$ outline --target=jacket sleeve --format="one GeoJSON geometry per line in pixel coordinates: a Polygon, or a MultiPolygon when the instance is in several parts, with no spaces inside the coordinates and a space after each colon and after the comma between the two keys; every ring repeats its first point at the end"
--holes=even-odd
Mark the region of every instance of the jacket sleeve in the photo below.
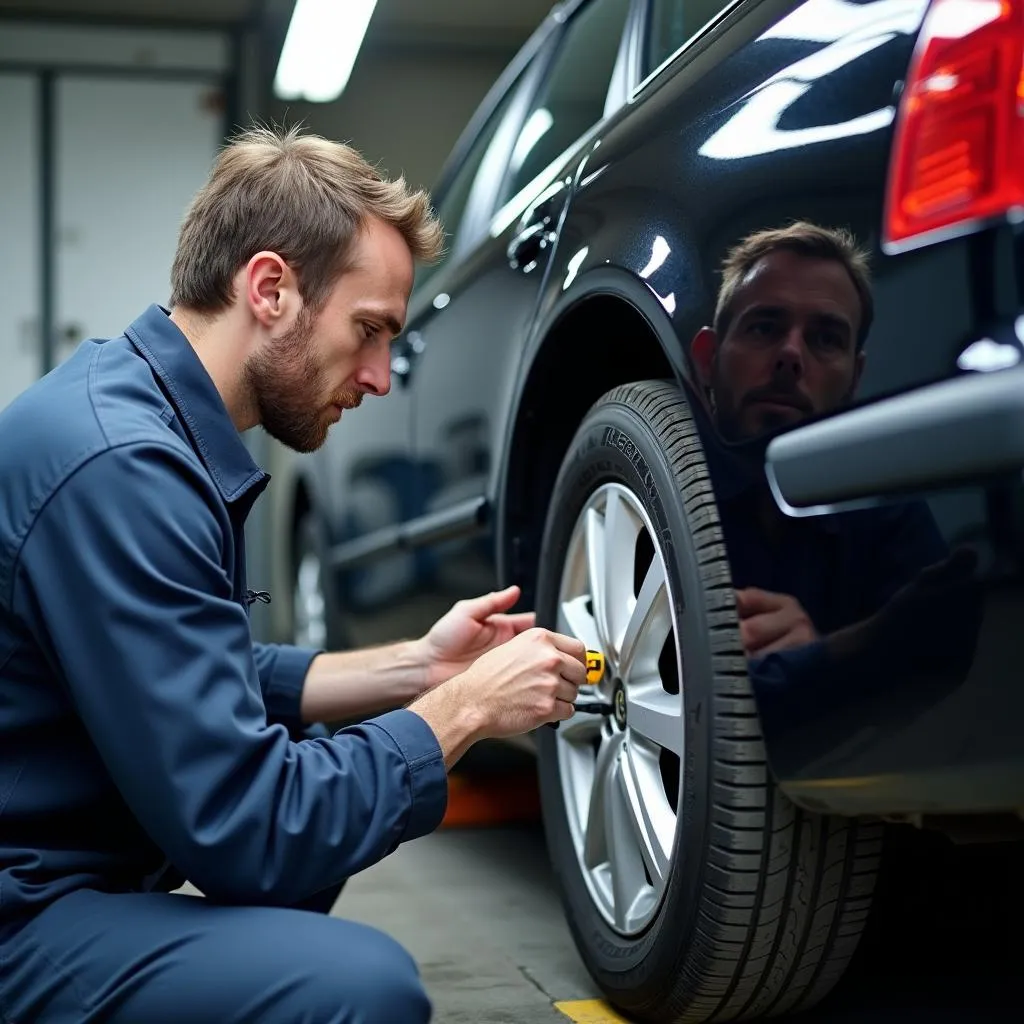
{"type": "Polygon", "coordinates": [[[253,642],[253,655],[268,719],[281,723],[291,730],[297,730],[302,727],[301,710],[301,697],[305,681],[311,662],[321,651],[284,645],[253,642]]]}
{"type": "Polygon", "coordinates": [[[223,567],[231,524],[217,493],[202,470],[171,445],[140,443],[102,452],[76,471],[40,511],[22,547],[15,584],[19,611],[64,684],[111,777],[137,819],[177,869],[209,896],[227,901],[289,904],[337,883],[439,824],[446,806],[447,782],[441,751],[432,730],[413,711],[393,711],[327,738],[293,743],[282,724],[268,725],[246,611],[232,596],[231,579],[223,567]]]}

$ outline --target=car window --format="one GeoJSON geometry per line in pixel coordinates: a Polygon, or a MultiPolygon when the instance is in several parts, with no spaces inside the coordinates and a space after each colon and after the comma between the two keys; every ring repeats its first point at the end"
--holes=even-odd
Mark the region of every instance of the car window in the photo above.
{"type": "Polygon", "coordinates": [[[512,153],[509,177],[503,190],[501,203],[517,194],[566,149],[603,117],[606,98],[631,0],[592,0],[572,20],[566,29],[553,65],[532,104],[512,153]]]}
{"type": "Polygon", "coordinates": [[[651,0],[644,63],[644,74],[648,74],[660,65],[723,9],[732,0],[651,0]]]}
{"type": "Polygon", "coordinates": [[[479,170],[490,147],[513,103],[522,83],[521,75],[508,89],[485,122],[466,154],[465,158],[436,205],[436,212],[445,230],[445,252],[441,260],[429,266],[420,266],[417,275],[417,287],[439,270],[451,255],[458,232],[479,170]]]}

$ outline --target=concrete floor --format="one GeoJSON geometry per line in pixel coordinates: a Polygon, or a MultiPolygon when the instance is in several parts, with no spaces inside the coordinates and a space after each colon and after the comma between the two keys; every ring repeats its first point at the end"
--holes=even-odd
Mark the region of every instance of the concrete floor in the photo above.
{"type": "MultiPolygon", "coordinates": [[[[538,827],[499,828],[443,831],[400,848],[394,855],[350,881],[334,913],[378,926],[400,940],[416,958],[434,1003],[436,1024],[568,1024],[568,1017],[553,1007],[556,1002],[594,999],[598,994],[577,956],[564,921],[547,862],[543,838],[538,827]]],[[[824,1007],[793,1019],[808,1024],[1002,1024],[1024,1019],[1024,993],[1018,993],[1021,966],[994,966],[1000,954],[978,956],[979,940],[954,928],[934,955],[938,970],[919,966],[934,954],[923,952],[916,966],[907,971],[894,969],[894,945],[902,958],[908,945],[901,936],[889,934],[876,952],[839,988],[824,1007]]],[[[599,1014],[588,1019],[596,1021],[619,1019],[599,1014]]]]}
{"type": "Polygon", "coordinates": [[[552,1008],[553,1001],[594,998],[598,994],[578,957],[557,903],[541,837],[536,830],[502,828],[481,830],[443,831],[404,846],[388,859],[349,881],[334,912],[379,927],[401,941],[416,959],[434,1003],[437,1024],[465,1024],[561,1021],[567,1024],[567,1018],[552,1008]]]}

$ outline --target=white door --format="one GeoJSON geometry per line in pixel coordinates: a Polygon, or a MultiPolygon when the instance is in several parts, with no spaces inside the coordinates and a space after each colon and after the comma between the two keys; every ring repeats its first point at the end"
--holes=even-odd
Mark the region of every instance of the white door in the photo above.
{"type": "Polygon", "coordinates": [[[40,337],[40,251],[39,94],[36,77],[24,74],[0,74],[0,238],[0,279],[3,283],[3,300],[0,304],[0,409],[5,406],[39,376],[42,364],[40,337]]]}
{"type": "Polygon", "coordinates": [[[83,338],[116,336],[152,302],[167,304],[170,290],[169,277],[180,224],[193,195],[204,184],[223,135],[222,97],[219,88],[203,82],[67,75],[58,80],[56,103],[57,138],[55,358],[64,359],[83,338]]]}

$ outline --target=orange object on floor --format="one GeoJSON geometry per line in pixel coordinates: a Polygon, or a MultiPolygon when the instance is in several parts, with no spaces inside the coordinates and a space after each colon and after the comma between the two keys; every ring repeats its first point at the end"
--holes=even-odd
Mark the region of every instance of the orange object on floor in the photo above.
{"type": "Polygon", "coordinates": [[[540,817],[540,797],[535,774],[494,775],[476,778],[453,774],[449,778],[449,793],[447,810],[440,828],[462,828],[538,821],[540,817]]]}

